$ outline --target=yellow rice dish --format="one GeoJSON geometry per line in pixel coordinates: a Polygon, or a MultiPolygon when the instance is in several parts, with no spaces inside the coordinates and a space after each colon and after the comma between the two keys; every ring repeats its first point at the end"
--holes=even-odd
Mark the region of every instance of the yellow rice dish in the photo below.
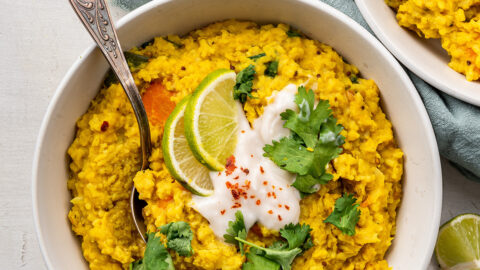
{"type": "Polygon", "coordinates": [[[452,57],[449,66],[456,71],[465,75],[468,81],[480,80],[480,0],[439,0],[435,1],[427,0],[386,0],[386,3],[397,11],[397,20],[400,25],[416,32],[420,37],[429,38],[441,39],[442,46],[448,53],[452,57]]]}
{"type": "MultiPolygon", "coordinates": [[[[134,71],[134,77],[144,96],[151,124],[153,150],[150,160],[150,169],[136,173],[140,166],[140,141],[135,117],[121,86],[117,83],[104,87],[93,101],[89,109],[77,122],[77,133],[69,150],[71,176],[67,184],[73,195],[71,210],[68,215],[74,232],[80,236],[84,256],[91,269],[128,269],[130,263],[142,257],[145,246],[135,229],[130,214],[128,202],[133,179],[142,199],[148,203],[143,212],[148,229],[155,232],[159,226],[176,221],[188,221],[194,234],[192,245],[195,254],[190,257],[181,257],[171,252],[176,269],[241,269],[245,259],[234,247],[215,237],[206,219],[189,206],[192,195],[172,178],[163,161],[161,145],[164,121],[158,116],[166,112],[152,112],[148,98],[151,85],[160,85],[173,106],[193,91],[204,77],[212,71],[221,68],[234,69],[237,73],[251,64],[255,64],[257,74],[253,86],[255,99],[248,99],[243,108],[250,123],[262,114],[272,92],[283,88],[290,83],[299,85],[307,81],[307,87],[316,84],[315,97],[328,100],[334,115],[345,129],[341,133],[345,138],[342,154],[332,161],[329,171],[335,177],[315,193],[301,200],[300,222],[311,225],[314,246],[293,261],[293,269],[389,269],[384,256],[394,237],[396,213],[402,196],[403,153],[396,144],[391,124],[380,107],[379,90],[374,81],[359,77],[357,68],[347,63],[329,46],[304,37],[289,37],[286,33],[290,27],[286,25],[258,25],[254,23],[231,20],[212,24],[182,37],[175,36],[159,37],[145,47],[132,49],[134,53],[149,57],[149,61],[134,71]],[[345,235],[333,225],[322,221],[333,211],[335,200],[345,192],[353,193],[360,204],[361,213],[354,236],[345,235]],[[278,75],[273,78],[264,75],[265,63],[275,59],[279,60],[278,75]],[[255,61],[247,57],[263,52],[267,55],[255,61]]],[[[247,239],[260,245],[272,243],[280,234],[257,224],[249,232],[247,239]]]]}

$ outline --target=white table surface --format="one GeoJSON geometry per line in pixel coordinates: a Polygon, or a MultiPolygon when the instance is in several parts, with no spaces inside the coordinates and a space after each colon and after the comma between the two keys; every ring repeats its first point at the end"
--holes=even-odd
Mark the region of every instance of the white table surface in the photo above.
{"type": "MultiPolygon", "coordinates": [[[[74,14],[66,0],[24,0],[18,1],[0,0],[0,132],[0,269],[46,269],[37,241],[33,223],[31,201],[31,170],[36,138],[47,106],[58,84],[71,65],[92,42],[74,14]]],[[[469,212],[480,213],[480,184],[468,180],[460,174],[446,161],[442,159],[444,184],[442,223],[459,214],[469,212]]],[[[124,14],[121,10],[113,10],[114,17],[119,18],[124,14]]],[[[437,269],[433,262],[429,269],[437,269]]]]}

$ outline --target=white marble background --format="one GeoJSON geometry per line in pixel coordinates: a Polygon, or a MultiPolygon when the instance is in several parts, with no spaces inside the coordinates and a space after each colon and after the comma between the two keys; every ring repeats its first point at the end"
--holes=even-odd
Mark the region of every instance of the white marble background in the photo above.
{"type": "MultiPolygon", "coordinates": [[[[31,207],[31,169],[35,143],[41,122],[49,102],[58,84],[71,65],[92,42],[74,14],[66,0],[24,0],[18,1],[0,0],[0,180],[0,269],[46,269],[35,235],[31,207]]],[[[443,199],[442,223],[458,214],[469,212],[480,213],[480,183],[469,182],[443,159],[444,192],[443,199]]],[[[115,19],[121,17],[125,12],[117,8],[113,12],[115,19]]],[[[436,269],[432,261],[431,269],[436,269]]]]}

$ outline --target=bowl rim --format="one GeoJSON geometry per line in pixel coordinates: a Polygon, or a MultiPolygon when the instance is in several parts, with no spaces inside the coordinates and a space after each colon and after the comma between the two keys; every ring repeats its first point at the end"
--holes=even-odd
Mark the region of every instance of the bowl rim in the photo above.
{"type": "MultiPolygon", "coordinates": [[[[423,135],[428,136],[429,147],[432,151],[434,175],[431,176],[434,178],[435,209],[433,209],[434,227],[431,233],[429,241],[429,248],[424,251],[426,255],[420,269],[426,269],[431,259],[436,241],[441,214],[442,204],[442,178],[440,158],[436,138],[429,117],[421,99],[415,87],[406,72],[389,51],[384,47],[380,41],[354,20],[345,14],[324,2],[312,0],[296,0],[298,1],[324,11],[341,20],[368,42],[372,44],[383,57],[388,61],[408,87],[406,89],[412,97],[415,107],[420,111],[419,118],[425,124],[427,133],[423,135]]],[[[41,124],[36,142],[34,153],[32,171],[32,208],[35,230],[39,246],[45,263],[48,269],[54,269],[51,261],[45,246],[45,240],[41,233],[41,227],[38,209],[38,199],[37,195],[38,187],[38,177],[40,155],[48,124],[61,96],[63,95],[66,86],[77,71],[83,64],[89,55],[93,53],[96,49],[96,45],[92,43],[75,61],[64,76],[54,93],[41,124]]],[[[121,28],[130,22],[135,18],[150,10],[169,2],[173,2],[175,0],[153,0],[134,10],[124,16],[115,23],[116,28],[121,28]]]]}

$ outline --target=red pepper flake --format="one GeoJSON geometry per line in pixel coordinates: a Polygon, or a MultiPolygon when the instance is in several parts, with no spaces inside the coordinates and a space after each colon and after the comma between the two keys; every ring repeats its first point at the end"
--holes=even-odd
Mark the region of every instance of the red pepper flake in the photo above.
{"type": "Polygon", "coordinates": [[[241,133],[245,133],[245,130],[241,130],[241,133]]]}
{"type": "Polygon", "coordinates": [[[274,197],[275,200],[277,198],[275,192],[272,192],[272,196],[274,197]]]}
{"type": "Polygon", "coordinates": [[[255,195],[251,195],[250,198],[252,199],[256,197],[255,195]]]}
{"type": "Polygon", "coordinates": [[[290,207],[287,205],[283,206],[288,210],[290,210],[290,207]]]}
{"type": "Polygon", "coordinates": [[[281,208],[282,206],[282,204],[278,204],[278,207],[281,208]]]}
{"type": "Polygon", "coordinates": [[[239,176],[237,176],[232,179],[236,180],[239,179],[239,176]]]}
{"type": "Polygon", "coordinates": [[[221,174],[221,172],[218,172],[218,176],[222,175],[221,174]]]}
{"type": "Polygon", "coordinates": [[[231,208],[233,209],[236,208],[240,208],[242,205],[240,203],[236,202],[235,203],[231,208]]]}
{"type": "Polygon", "coordinates": [[[282,218],[279,214],[278,216],[278,220],[281,221],[282,221],[282,218]]]}
{"type": "Polygon", "coordinates": [[[245,168],[244,170],[242,167],[242,171],[247,175],[249,174],[249,169],[245,168]]]}
{"type": "Polygon", "coordinates": [[[273,212],[274,211],[270,210],[269,209],[268,214],[273,214],[273,212]]]}
{"type": "MultiPolygon", "coordinates": [[[[262,166],[260,166],[260,171],[263,175],[264,171],[264,170],[262,166]]],[[[264,183],[265,183],[265,182],[264,181],[264,183]]]]}
{"type": "Polygon", "coordinates": [[[227,176],[233,173],[233,171],[237,168],[235,164],[235,158],[233,155],[228,158],[225,166],[226,167],[225,172],[227,176]]]}
{"type": "Polygon", "coordinates": [[[225,209],[224,209],[220,211],[221,215],[224,215],[226,211],[225,209]]]}
{"type": "Polygon", "coordinates": [[[268,182],[266,181],[264,181],[263,184],[263,185],[267,186],[265,185],[268,185],[268,182]]]}
{"type": "Polygon", "coordinates": [[[106,121],[103,121],[103,122],[100,129],[101,129],[102,132],[104,132],[108,129],[109,125],[110,124],[106,121]]]}
{"type": "Polygon", "coordinates": [[[251,158],[253,158],[253,154],[252,153],[251,158]]]}
{"type": "Polygon", "coordinates": [[[269,197],[271,197],[272,196],[270,192],[268,192],[267,195],[269,197]]]}
{"type": "Polygon", "coordinates": [[[248,190],[249,189],[250,189],[251,182],[249,180],[245,180],[245,185],[241,186],[248,190]]]}
{"type": "Polygon", "coordinates": [[[259,201],[258,199],[256,202],[256,205],[260,205],[261,203],[260,199],[259,201]]]}

